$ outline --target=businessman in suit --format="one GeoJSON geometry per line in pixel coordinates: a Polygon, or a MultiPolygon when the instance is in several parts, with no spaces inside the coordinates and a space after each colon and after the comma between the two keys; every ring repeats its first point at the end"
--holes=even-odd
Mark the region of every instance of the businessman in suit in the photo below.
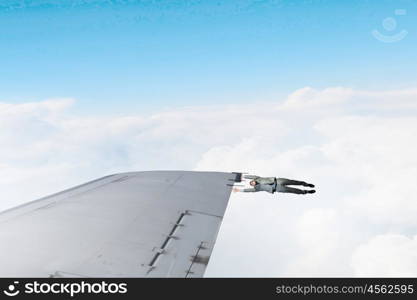
{"type": "Polygon", "coordinates": [[[246,179],[250,179],[250,183],[251,188],[246,188],[242,189],[236,188],[232,189],[236,192],[256,192],[263,191],[271,193],[279,192],[283,193],[306,194],[310,194],[315,193],[315,189],[309,189],[309,190],[290,187],[294,185],[299,186],[314,188],[314,185],[303,181],[293,180],[285,178],[266,177],[262,177],[253,175],[245,175],[244,178],[246,179]]]}

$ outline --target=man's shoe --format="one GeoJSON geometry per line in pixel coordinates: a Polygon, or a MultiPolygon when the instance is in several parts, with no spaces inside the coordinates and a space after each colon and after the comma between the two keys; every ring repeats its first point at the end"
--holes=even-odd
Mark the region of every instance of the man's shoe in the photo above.
{"type": "Polygon", "coordinates": [[[315,190],[309,190],[306,192],[312,194],[316,192],[315,190]]]}
{"type": "Polygon", "coordinates": [[[313,184],[306,184],[305,186],[308,187],[313,188],[316,186],[313,184]]]}

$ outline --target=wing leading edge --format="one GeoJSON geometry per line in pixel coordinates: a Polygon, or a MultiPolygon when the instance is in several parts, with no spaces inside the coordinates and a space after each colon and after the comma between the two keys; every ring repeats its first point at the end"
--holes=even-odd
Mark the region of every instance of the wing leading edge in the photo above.
{"type": "Polygon", "coordinates": [[[207,266],[228,201],[233,183],[241,180],[241,173],[177,171],[148,171],[116,174],[104,177],[82,185],[0,213],[0,277],[198,277],[202,277],[207,266]]]}

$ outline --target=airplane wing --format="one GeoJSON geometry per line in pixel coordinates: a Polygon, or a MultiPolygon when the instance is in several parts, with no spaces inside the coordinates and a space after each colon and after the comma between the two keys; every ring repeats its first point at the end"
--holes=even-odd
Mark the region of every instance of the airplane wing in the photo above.
{"type": "Polygon", "coordinates": [[[233,183],[241,181],[241,173],[177,171],[149,171],[116,174],[104,177],[67,190],[8,210],[0,213],[0,277],[202,277],[207,266],[228,201],[233,183]]]}

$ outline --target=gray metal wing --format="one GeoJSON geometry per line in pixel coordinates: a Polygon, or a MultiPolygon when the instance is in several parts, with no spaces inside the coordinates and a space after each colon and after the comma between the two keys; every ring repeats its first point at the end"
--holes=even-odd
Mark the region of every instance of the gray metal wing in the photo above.
{"type": "Polygon", "coordinates": [[[218,230],[225,212],[233,183],[240,180],[241,173],[174,171],[150,171],[118,174],[107,176],[85,184],[0,213],[0,277],[199,277],[203,276],[215,242],[218,230]]]}

